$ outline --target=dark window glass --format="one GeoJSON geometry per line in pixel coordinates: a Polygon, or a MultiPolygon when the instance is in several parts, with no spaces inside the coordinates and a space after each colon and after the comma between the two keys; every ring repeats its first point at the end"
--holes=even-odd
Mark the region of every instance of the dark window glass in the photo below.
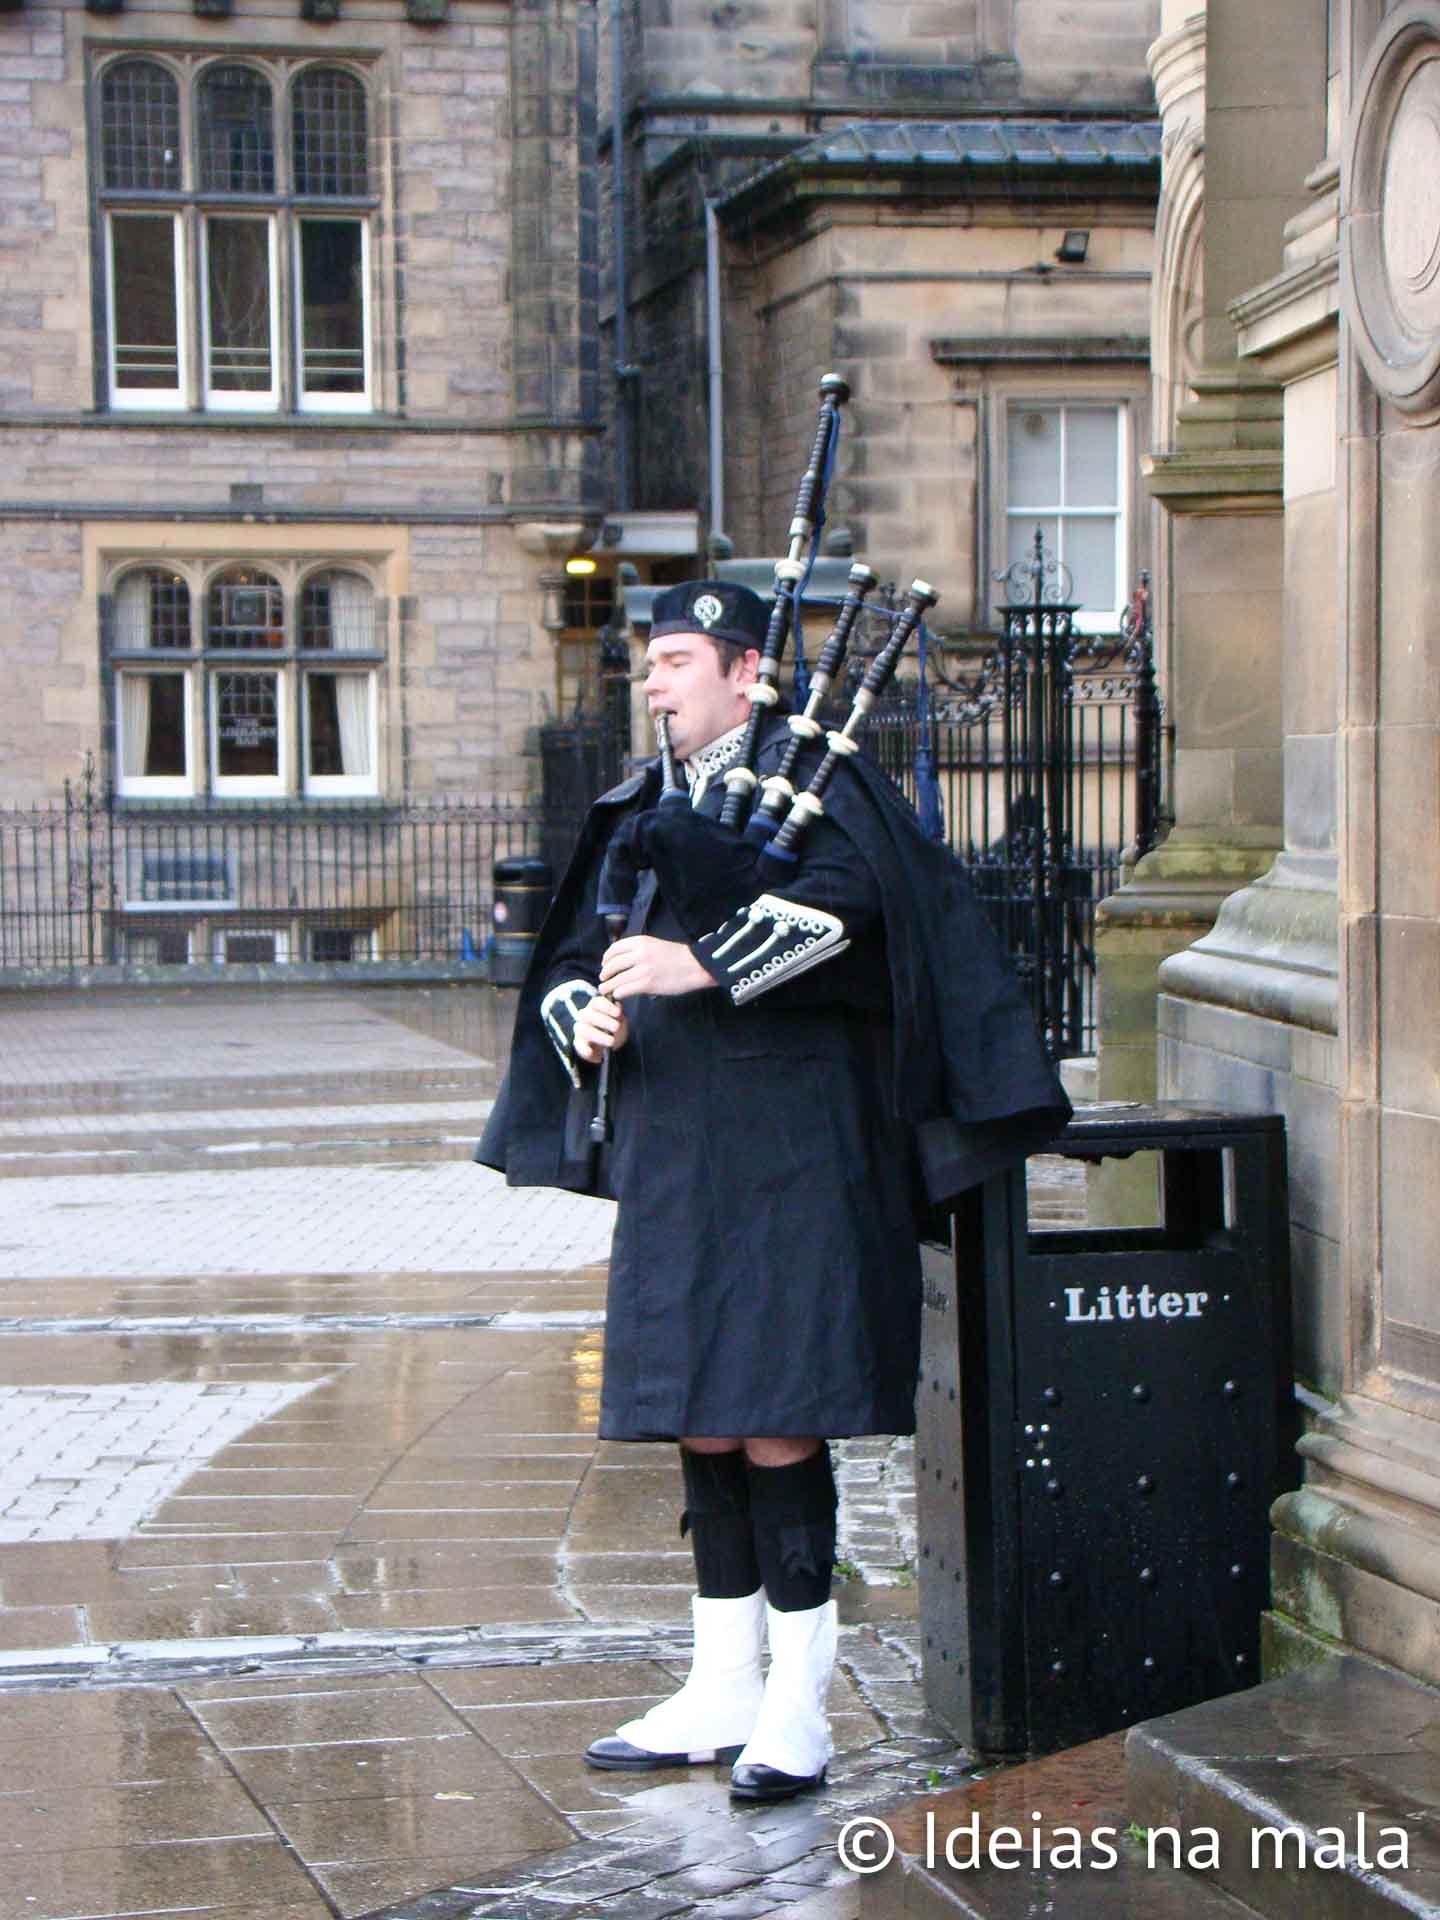
{"type": "Polygon", "coordinates": [[[306,674],[308,760],[307,769],[309,777],[368,776],[372,770],[371,741],[371,676],[367,674],[306,674]]]}
{"type": "Polygon", "coordinates": [[[350,963],[357,957],[356,950],[357,942],[362,943],[362,955],[366,935],[352,928],[313,928],[310,934],[310,958],[316,963],[350,963]]]}
{"type": "Polygon", "coordinates": [[[275,156],[270,83],[258,71],[244,65],[227,63],[206,70],[197,89],[197,130],[200,188],[212,192],[271,193],[275,191],[275,156]]]}
{"type": "Polygon", "coordinates": [[[125,674],[120,683],[123,766],[126,776],[183,778],[187,773],[185,727],[186,677],[182,674],[125,674]]]}
{"type": "Polygon", "coordinates": [[[276,649],[285,646],[283,593],[274,579],[256,568],[230,568],[212,581],[207,603],[206,645],[236,649],[276,649]]]}
{"type": "Polygon", "coordinates": [[[614,606],[614,582],[612,578],[597,575],[567,576],[564,592],[564,621],[567,628],[599,628],[610,619],[614,606]]]}
{"type": "Polygon", "coordinates": [[[179,91],[175,80],[160,64],[150,61],[129,58],[106,67],[101,84],[101,129],[102,179],[105,187],[132,190],[178,190],[181,184],[179,91]]]}
{"type": "Polygon", "coordinates": [[[301,383],[305,395],[364,393],[365,386],[363,257],[362,230],[358,220],[306,220],[300,226],[302,330],[301,383]]]}
{"type": "Polygon", "coordinates": [[[277,777],[279,770],[279,684],[277,675],[221,673],[216,676],[216,736],[217,774],[223,778],[277,777]]]}
{"type": "Polygon", "coordinates": [[[277,958],[277,947],[276,936],[273,932],[255,932],[240,934],[227,934],[223,936],[223,951],[225,964],[254,963],[274,963],[277,958]]]}
{"type": "Polygon", "coordinates": [[[269,224],[267,220],[211,217],[206,223],[209,367],[207,384],[216,391],[269,393],[272,387],[271,300],[269,277],[269,224]]]}
{"type": "Polygon", "coordinates": [[[153,928],[142,932],[127,932],[125,936],[126,959],[134,963],[172,965],[188,964],[190,958],[188,933],[184,928],[171,930],[153,928]]]}
{"type": "Polygon", "coordinates": [[[111,216],[114,359],[116,389],[123,390],[159,390],[173,393],[179,386],[179,336],[176,259],[176,224],[173,215],[154,216],[119,214],[111,216]]]}
{"type": "Polygon", "coordinates": [[[367,138],[367,104],[363,85],[352,75],[334,68],[309,68],[295,82],[292,98],[294,192],[303,195],[365,195],[368,190],[367,138]]]}

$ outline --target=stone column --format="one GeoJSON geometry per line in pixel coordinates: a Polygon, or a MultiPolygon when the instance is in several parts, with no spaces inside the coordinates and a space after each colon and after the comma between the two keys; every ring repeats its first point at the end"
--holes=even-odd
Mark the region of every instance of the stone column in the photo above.
{"type": "Polygon", "coordinates": [[[1342,279],[1339,413],[1342,670],[1338,678],[1341,1021],[1339,1141],[1326,1166],[1340,1218],[1340,1275],[1322,1349],[1326,1399],[1301,1442],[1307,1482],[1275,1508],[1273,1653],[1297,1658],[1340,1641],[1434,1683],[1440,1682],[1440,1301],[1435,1251],[1440,1231],[1440,1094],[1434,1033],[1440,954],[1440,676],[1433,533],[1440,507],[1440,6],[1410,3],[1384,10],[1353,0],[1338,10],[1342,99],[1348,103],[1340,214],[1342,279]]]}
{"type": "MultiPolygon", "coordinates": [[[[1164,124],[1165,153],[1152,327],[1155,356],[1155,450],[1144,466],[1158,508],[1156,615],[1162,689],[1173,728],[1173,830],[1098,912],[1100,1048],[1097,1082],[1100,1098],[1152,1099],[1157,1087],[1155,1007],[1160,965],[1210,931],[1223,900],[1268,869],[1282,843],[1281,633],[1283,624],[1282,393],[1273,380],[1239,360],[1229,305],[1279,265],[1285,222],[1306,204],[1305,175],[1324,155],[1324,0],[1281,0],[1263,11],[1238,0],[1166,0],[1163,35],[1149,56],[1164,124]]],[[[1100,1169],[1090,1189],[1094,1218],[1113,1221],[1154,1217],[1150,1169],[1133,1164],[1100,1169]]]]}

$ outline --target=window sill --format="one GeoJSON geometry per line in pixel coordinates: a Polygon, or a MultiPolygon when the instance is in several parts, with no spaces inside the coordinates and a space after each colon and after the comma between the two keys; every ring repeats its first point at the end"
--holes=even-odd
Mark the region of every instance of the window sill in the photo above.
{"type": "Polygon", "coordinates": [[[166,797],[130,794],[115,794],[110,805],[115,814],[206,816],[214,817],[286,812],[307,817],[319,814],[385,814],[393,811],[404,803],[377,795],[335,796],[290,795],[253,797],[204,795],[166,797]]]}

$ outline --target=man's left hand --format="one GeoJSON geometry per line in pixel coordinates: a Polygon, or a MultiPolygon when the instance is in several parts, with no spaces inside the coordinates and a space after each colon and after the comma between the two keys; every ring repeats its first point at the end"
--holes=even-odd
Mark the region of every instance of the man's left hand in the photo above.
{"type": "Polygon", "coordinates": [[[617,1002],[643,994],[677,996],[714,987],[718,984],[683,942],[661,939],[644,934],[621,938],[607,949],[602,963],[600,983],[603,994],[617,1002]]]}

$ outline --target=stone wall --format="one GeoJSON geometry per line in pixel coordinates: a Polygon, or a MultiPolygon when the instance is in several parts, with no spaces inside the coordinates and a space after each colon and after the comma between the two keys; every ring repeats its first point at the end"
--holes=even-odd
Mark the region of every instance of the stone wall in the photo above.
{"type": "Polygon", "coordinates": [[[535,781],[534,727],[553,710],[556,672],[537,579],[553,542],[581,541],[594,477],[585,422],[596,403],[594,109],[590,11],[571,0],[456,1],[444,24],[414,26],[397,0],[327,27],[241,5],[229,19],[205,20],[179,4],[102,16],[68,0],[33,1],[0,17],[0,550],[14,622],[0,635],[0,665],[23,697],[0,702],[0,798],[43,798],[109,742],[98,608],[110,553],[117,523],[145,524],[157,560],[171,548],[222,554],[369,551],[381,557],[391,608],[382,754],[386,793],[518,791],[535,781]],[[107,46],[186,57],[209,52],[348,60],[368,78],[376,208],[370,229],[375,411],[346,417],[111,413],[96,362],[103,331],[103,249],[87,148],[87,78],[107,46]],[[516,530],[539,519],[546,529],[538,547],[516,530]]]}

